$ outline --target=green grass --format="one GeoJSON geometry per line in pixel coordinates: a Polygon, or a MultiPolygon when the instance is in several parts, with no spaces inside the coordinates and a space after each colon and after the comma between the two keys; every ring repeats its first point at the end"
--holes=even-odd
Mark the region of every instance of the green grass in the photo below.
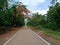
{"type": "Polygon", "coordinates": [[[58,31],[54,31],[46,29],[42,29],[38,30],[41,31],[46,34],[50,36],[59,40],[60,40],[60,32],[58,31]]]}

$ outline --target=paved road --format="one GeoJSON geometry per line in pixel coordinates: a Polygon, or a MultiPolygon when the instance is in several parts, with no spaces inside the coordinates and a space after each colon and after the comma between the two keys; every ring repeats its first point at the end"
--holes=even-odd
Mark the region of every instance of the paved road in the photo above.
{"type": "Polygon", "coordinates": [[[49,43],[44,40],[39,38],[40,37],[36,35],[31,29],[25,27],[23,28],[17,32],[13,39],[12,39],[5,44],[6,45],[49,45],[49,43]]]}

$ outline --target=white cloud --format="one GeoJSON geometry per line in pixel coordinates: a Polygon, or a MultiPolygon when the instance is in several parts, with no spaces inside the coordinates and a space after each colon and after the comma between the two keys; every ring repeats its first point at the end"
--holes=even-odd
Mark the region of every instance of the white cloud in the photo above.
{"type": "Polygon", "coordinates": [[[38,3],[42,3],[46,1],[44,0],[17,0],[24,3],[23,4],[32,6],[36,6],[38,3]]]}
{"type": "Polygon", "coordinates": [[[43,10],[33,10],[37,8],[36,7],[39,3],[43,3],[47,0],[16,0],[21,2],[25,5],[27,5],[27,8],[31,11],[33,12],[31,13],[35,13],[38,12],[40,14],[46,14],[48,10],[49,9],[43,10]]]}
{"type": "Polygon", "coordinates": [[[60,0],[57,0],[57,2],[60,2],[60,0]]]}
{"type": "Polygon", "coordinates": [[[40,14],[44,14],[42,15],[46,14],[49,9],[45,10],[36,10],[31,13],[35,13],[38,12],[40,14]]]}

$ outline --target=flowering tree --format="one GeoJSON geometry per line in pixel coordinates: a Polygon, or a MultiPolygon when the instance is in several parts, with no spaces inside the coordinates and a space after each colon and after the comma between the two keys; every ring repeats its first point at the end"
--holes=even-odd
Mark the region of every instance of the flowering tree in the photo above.
{"type": "Polygon", "coordinates": [[[27,16],[29,12],[30,14],[30,12],[26,7],[25,5],[21,5],[19,4],[17,9],[20,14],[25,18],[29,17],[27,16]]]}

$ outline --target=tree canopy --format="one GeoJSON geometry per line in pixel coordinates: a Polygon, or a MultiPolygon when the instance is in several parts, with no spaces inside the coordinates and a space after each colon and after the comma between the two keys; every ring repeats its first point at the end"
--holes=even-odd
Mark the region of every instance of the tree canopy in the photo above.
{"type": "Polygon", "coordinates": [[[38,27],[42,26],[43,27],[54,30],[58,30],[59,32],[60,26],[60,2],[57,1],[59,0],[52,0],[51,3],[52,5],[49,6],[49,10],[48,10],[46,15],[42,15],[41,13],[41,15],[37,13],[35,14],[34,15],[32,19],[30,19],[29,24],[33,26],[33,25],[38,27]],[[41,26],[39,26],[39,25],[40,25],[41,26]]]}
{"type": "Polygon", "coordinates": [[[26,6],[21,2],[18,3],[16,2],[10,5],[9,2],[12,3],[11,0],[0,0],[0,33],[2,33],[2,32],[6,32],[6,30],[4,28],[6,28],[6,27],[10,27],[10,26],[23,26],[24,25],[24,17],[22,16],[21,12],[18,11],[17,9],[18,9],[19,4],[21,5],[21,7],[19,7],[19,8],[24,8],[24,10],[21,9],[22,12],[25,10],[27,10],[26,6]],[[21,4],[22,4],[22,5],[21,4]],[[10,7],[9,7],[10,6],[10,7]],[[4,28],[3,27],[4,27],[4,28]],[[3,29],[4,29],[4,30],[3,29]]]}

